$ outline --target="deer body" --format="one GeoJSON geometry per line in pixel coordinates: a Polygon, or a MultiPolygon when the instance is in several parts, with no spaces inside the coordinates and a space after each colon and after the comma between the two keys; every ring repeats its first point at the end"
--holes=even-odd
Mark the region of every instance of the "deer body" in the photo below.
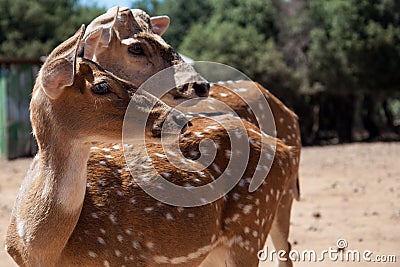
{"type": "Polygon", "coordinates": [[[182,114],[145,92],[136,92],[136,87],[107,72],[94,62],[80,57],[81,40],[85,27],[54,50],[43,65],[33,92],[31,107],[31,122],[38,141],[39,149],[21,189],[14,208],[7,233],[6,244],[7,251],[20,266],[199,266],[215,266],[215,252],[224,251],[225,255],[218,264],[232,266],[258,266],[257,251],[263,247],[279,203],[293,174],[292,150],[278,140],[260,133],[257,127],[247,122],[243,122],[249,138],[250,154],[246,169],[239,182],[226,196],[206,205],[190,208],[177,207],[161,203],[145,193],[136,183],[131,174],[137,179],[153,179],[149,170],[150,164],[168,180],[178,185],[194,187],[207,184],[212,181],[224,171],[230,159],[229,154],[237,154],[241,151],[232,151],[227,130],[237,128],[237,118],[226,116],[216,121],[205,118],[196,118],[179,139],[180,148],[185,157],[195,159],[200,152],[199,145],[204,138],[210,138],[217,146],[217,153],[213,163],[200,172],[188,172],[179,169],[170,164],[164,155],[165,149],[157,139],[147,144],[147,150],[133,150],[134,172],[129,173],[122,152],[122,145],[101,145],[97,142],[121,143],[123,118],[133,92],[147,100],[139,103],[136,112],[145,112],[151,118],[146,126],[146,134],[171,111],[175,121],[181,121],[182,114]],[[248,185],[257,167],[262,145],[269,148],[268,152],[273,163],[268,176],[257,191],[248,193],[248,185]],[[219,125],[221,121],[228,122],[228,129],[219,125]],[[157,104],[151,108],[146,105],[149,100],[157,104]],[[271,152],[276,147],[275,158],[271,152]]]}
{"type": "MultiPolygon", "coordinates": [[[[106,16],[93,20],[91,30],[94,31],[99,28],[103,29],[108,27],[113,29],[119,33],[110,43],[109,47],[104,46],[99,49],[92,49],[88,54],[93,60],[102,64],[105,68],[117,73],[122,77],[133,82],[139,81],[131,70],[137,66],[130,61],[131,55],[122,48],[115,48],[117,43],[123,43],[125,39],[134,39],[138,37],[138,31],[154,33],[147,36],[151,40],[166,44],[160,37],[167,29],[170,21],[164,16],[153,18],[149,20],[143,19],[145,16],[142,11],[136,10],[130,10],[126,8],[121,8],[118,16],[118,10],[109,10],[106,16]],[[117,11],[115,17],[120,19],[124,23],[116,23],[109,25],[103,21],[104,17],[110,16],[117,11]],[[132,24],[137,26],[132,28],[132,24]]],[[[276,127],[276,133],[266,133],[273,135],[282,140],[287,145],[296,147],[296,155],[293,159],[297,174],[294,179],[290,182],[290,193],[285,195],[279,208],[271,235],[275,246],[277,250],[290,250],[290,244],[288,241],[291,208],[293,199],[300,199],[299,180],[298,170],[301,150],[301,138],[298,117],[291,111],[278,99],[267,90],[257,83],[258,88],[266,98],[274,116],[276,127]]],[[[219,100],[231,107],[233,111],[241,117],[258,126],[257,121],[246,103],[252,102],[256,104],[260,100],[256,98],[261,94],[254,94],[254,83],[244,81],[236,84],[226,83],[220,85],[216,84],[210,88],[210,96],[219,100]],[[247,91],[246,102],[243,101],[230,90],[232,86],[247,91]]],[[[174,92],[166,95],[161,99],[171,105],[176,104],[180,99],[176,100],[177,92],[173,91],[174,92]]],[[[293,266],[289,258],[286,262],[280,262],[280,267],[286,267],[293,266]]],[[[157,56],[163,49],[159,46],[151,51],[157,56]]],[[[179,94],[179,97],[190,97],[190,94],[179,94]]],[[[92,39],[88,38],[87,43],[93,43],[92,39]]],[[[140,80],[137,84],[141,84],[144,80],[140,80]]]]}
{"type": "MultiPolygon", "coordinates": [[[[258,88],[266,99],[273,114],[276,129],[276,133],[268,133],[274,135],[281,140],[287,145],[296,148],[292,160],[292,162],[295,174],[289,182],[289,188],[283,196],[280,203],[270,234],[276,251],[283,250],[287,252],[286,256],[292,247],[288,241],[289,234],[291,210],[293,199],[299,200],[300,196],[299,179],[299,169],[301,149],[301,136],[299,123],[297,115],[286,107],[284,104],[260,84],[248,81],[239,81],[235,82],[220,82],[211,86],[210,91],[210,97],[217,99],[225,103],[229,106],[242,118],[258,126],[258,121],[253,113],[249,108],[247,103],[258,103],[260,94],[256,92],[258,88]],[[235,94],[236,90],[246,91],[246,97],[245,101],[235,94]]],[[[288,267],[292,266],[291,260],[287,256],[286,261],[279,261],[279,267],[288,267]]]]}
{"type": "MultiPolygon", "coordinates": [[[[87,177],[80,186],[87,189],[84,198],[78,209],[74,211],[65,206],[49,205],[48,220],[33,236],[43,237],[43,246],[39,246],[37,250],[31,250],[29,254],[35,255],[35,261],[18,261],[13,252],[25,251],[29,243],[9,251],[21,266],[198,266],[205,260],[204,266],[221,266],[213,260],[207,265],[207,257],[213,256],[213,251],[227,250],[224,260],[229,266],[258,266],[257,251],[263,248],[280,199],[286,189],[289,174],[283,175],[283,169],[290,169],[290,152],[282,143],[278,142],[275,162],[263,185],[253,193],[247,192],[251,175],[255,168],[260,147],[252,145],[248,168],[241,181],[227,196],[207,205],[191,208],[176,207],[161,203],[145,193],[133,180],[127,168],[122,152],[122,145],[92,147],[87,163],[87,177]]],[[[163,151],[160,143],[147,144],[148,153],[152,156],[152,166],[157,166],[160,173],[169,172],[168,179],[182,186],[187,183],[197,186],[211,182],[219,173],[212,167],[205,169],[202,174],[185,172],[172,167],[162,155],[163,151]]],[[[204,132],[204,136],[222,144],[215,159],[222,171],[230,158],[225,157],[227,135],[220,134],[225,130],[214,123],[201,119],[192,125],[181,142],[183,154],[190,157],[191,153],[202,139],[193,134],[207,127],[214,128],[209,132],[204,132]]],[[[148,171],[145,151],[137,151],[138,176],[146,176],[148,171]]],[[[259,135],[250,131],[258,128],[247,124],[249,137],[257,142],[261,142],[259,135]]],[[[8,240],[18,240],[15,223],[11,223],[8,240]]],[[[54,202],[50,198],[40,203],[54,202]]],[[[9,248],[14,248],[13,243],[8,243],[9,248]]],[[[72,197],[76,197],[75,193],[70,192],[72,197]]],[[[39,187],[38,191],[43,192],[43,188],[39,187]]],[[[44,218],[37,218],[40,222],[44,218]]]]}
{"type": "MultiPolygon", "coordinates": [[[[249,178],[256,165],[260,148],[257,144],[262,141],[256,127],[246,123],[249,137],[254,140],[251,150],[248,168],[241,182],[224,198],[200,207],[190,208],[175,207],[161,203],[146,194],[133,180],[127,168],[122,152],[122,145],[91,147],[80,147],[80,153],[90,151],[90,157],[81,163],[88,163],[80,166],[84,174],[77,184],[63,173],[50,177],[55,183],[66,178],[70,186],[55,194],[49,193],[57,190],[57,185],[48,190],[42,182],[49,178],[48,175],[33,178],[39,182],[37,186],[28,185],[30,194],[25,191],[21,197],[30,199],[29,203],[22,203],[17,207],[11,222],[7,239],[8,251],[20,266],[114,266],[118,265],[135,266],[197,266],[215,251],[223,250],[228,251],[224,260],[230,266],[257,266],[258,262],[256,254],[262,247],[268,234],[278,203],[286,188],[288,174],[283,175],[284,169],[290,169],[291,157],[288,148],[278,141],[275,161],[269,175],[262,186],[252,194],[248,193],[249,178]],[[32,221],[40,226],[31,232],[32,225],[25,225],[25,233],[21,238],[18,228],[18,220],[32,221]],[[85,199],[75,208],[67,205],[75,202],[83,190],[85,199]],[[35,210],[34,214],[27,212],[25,208],[31,209],[30,205],[45,207],[45,211],[35,210]],[[70,194],[67,204],[59,201],[58,195],[70,194]],[[32,243],[24,241],[32,237],[32,243]]],[[[222,171],[229,159],[225,154],[229,147],[225,144],[228,138],[217,124],[201,119],[193,124],[180,142],[184,154],[190,157],[203,137],[198,137],[195,133],[203,130],[204,138],[211,138],[217,143],[221,143],[216,159],[222,171]],[[204,132],[205,127],[209,127],[209,132],[204,132]]],[[[211,182],[219,173],[213,168],[207,168],[201,176],[197,173],[188,173],[172,167],[162,155],[163,151],[160,143],[147,144],[148,153],[152,155],[152,164],[158,167],[160,173],[169,172],[169,179],[180,185],[187,183],[197,186],[211,182]]],[[[69,160],[78,160],[76,151],[72,149],[71,153],[56,153],[53,158],[65,168],[69,160]]],[[[147,172],[145,151],[137,151],[138,176],[145,176],[147,172]]],[[[43,161],[42,150],[39,159],[35,159],[30,175],[34,175],[37,170],[36,163],[43,161]]],[[[216,266],[213,260],[211,264],[202,266],[216,266]]],[[[273,142],[267,138],[266,142],[273,142]]]]}
{"type": "Polygon", "coordinates": [[[57,261],[70,236],[74,229],[79,218],[85,193],[86,177],[86,163],[89,156],[89,147],[84,147],[71,151],[58,151],[59,153],[67,152],[67,154],[62,155],[52,154],[50,161],[52,164],[46,164],[47,160],[45,154],[35,158],[23,185],[26,190],[20,192],[10,224],[7,236],[7,249],[17,263],[22,266],[44,266],[57,261]],[[29,264],[24,260],[29,258],[29,264]]]}

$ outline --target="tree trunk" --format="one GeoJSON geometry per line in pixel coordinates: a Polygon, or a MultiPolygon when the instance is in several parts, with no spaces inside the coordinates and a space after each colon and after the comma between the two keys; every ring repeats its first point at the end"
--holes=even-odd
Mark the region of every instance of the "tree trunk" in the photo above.
{"type": "Polygon", "coordinates": [[[365,95],[364,102],[365,114],[363,120],[364,125],[365,129],[369,132],[369,135],[368,140],[373,140],[380,136],[380,129],[375,119],[377,111],[377,108],[379,100],[375,98],[372,94],[368,93],[365,95]]]}
{"type": "Polygon", "coordinates": [[[385,99],[382,104],[382,105],[385,115],[388,127],[395,132],[398,132],[396,128],[395,122],[394,115],[391,109],[390,110],[388,98],[385,98],[385,99]]]}
{"type": "Polygon", "coordinates": [[[352,142],[352,135],[354,107],[354,95],[339,95],[335,97],[337,106],[336,125],[336,129],[338,133],[339,141],[342,143],[352,142]]]}

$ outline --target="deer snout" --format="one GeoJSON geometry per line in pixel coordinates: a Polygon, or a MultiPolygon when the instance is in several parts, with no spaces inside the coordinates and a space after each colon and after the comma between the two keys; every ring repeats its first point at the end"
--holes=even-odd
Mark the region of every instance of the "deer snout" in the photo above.
{"type": "Polygon", "coordinates": [[[198,97],[208,97],[210,88],[210,83],[206,82],[194,82],[192,85],[193,88],[195,93],[198,97]]]}
{"type": "Polygon", "coordinates": [[[177,86],[174,94],[174,98],[183,98],[204,97],[208,97],[210,88],[210,84],[207,82],[189,82],[182,85],[178,86],[177,86]]]}

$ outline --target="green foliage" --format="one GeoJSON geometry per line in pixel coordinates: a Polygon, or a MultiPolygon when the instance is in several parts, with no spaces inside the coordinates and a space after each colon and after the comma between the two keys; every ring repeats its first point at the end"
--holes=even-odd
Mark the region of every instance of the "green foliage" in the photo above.
{"type": "MultiPolygon", "coordinates": [[[[305,126],[312,138],[318,138],[317,129],[319,125],[327,131],[337,131],[339,140],[352,140],[352,118],[364,124],[371,137],[376,136],[379,131],[372,115],[382,106],[388,123],[394,129],[394,116],[390,113],[389,99],[400,96],[400,1],[396,0],[227,0],[208,0],[204,1],[184,0],[140,0],[152,15],[168,14],[171,18],[170,28],[164,36],[176,49],[196,60],[208,60],[224,63],[242,71],[252,79],[261,83],[268,88],[288,105],[296,108],[305,126]]],[[[380,117],[377,121],[386,120],[380,117]]]]}
{"type": "MultiPolygon", "coordinates": [[[[171,19],[170,27],[163,37],[174,47],[196,60],[210,60],[228,64],[242,71],[280,95],[295,94],[300,93],[300,88],[322,88],[335,93],[361,92],[378,90],[399,91],[400,84],[400,1],[394,0],[295,0],[290,1],[276,0],[136,0],[131,7],[144,9],[151,15],[168,15],[171,19]]],[[[105,11],[98,8],[79,5],[77,0],[0,0],[0,6],[3,11],[0,21],[0,57],[21,57],[36,58],[49,53],[51,49],[71,35],[83,23],[87,23],[96,16],[105,11]]]]}
{"type": "Polygon", "coordinates": [[[282,53],[278,51],[272,38],[265,40],[263,35],[258,33],[255,27],[250,25],[243,27],[233,23],[225,22],[219,22],[217,18],[213,18],[207,25],[195,25],[191,30],[180,47],[182,53],[198,60],[206,60],[220,62],[235,67],[257,81],[272,86],[278,91],[288,89],[291,84],[291,73],[284,61],[282,53]]]}
{"type": "Polygon", "coordinates": [[[327,90],[338,91],[343,93],[367,90],[398,90],[400,85],[400,48],[399,44],[400,38],[399,16],[400,6],[398,1],[392,0],[371,1],[367,0],[328,0],[324,1],[310,0],[311,15],[315,25],[311,32],[311,42],[308,54],[310,65],[310,81],[323,84],[327,90]]]}
{"type": "Polygon", "coordinates": [[[79,6],[76,0],[39,0],[35,1],[17,0],[0,0],[0,8],[2,12],[0,19],[0,57],[9,58],[37,58],[41,56],[46,55],[57,45],[75,32],[81,24],[90,22],[95,17],[104,12],[104,10],[93,7],[89,7],[79,6]]]}
{"type": "Polygon", "coordinates": [[[245,0],[231,0],[217,1],[213,0],[214,11],[211,17],[203,23],[198,23],[192,26],[179,47],[179,51],[197,60],[204,60],[215,61],[229,65],[240,70],[253,79],[272,89],[280,95],[287,95],[288,91],[294,92],[299,88],[299,82],[294,71],[288,67],[284,59],[283,54],[276,46],[276,41],[278,37],[278,28],[275,22],[275,18],[277,11],[274,7],[271,1],[245,0]]]}
{"type": "Polygon", "coordinates": [[[163,36],[164,39],[174,47],[178,47],[192,26],[196,24],[204,24],[210,19],[213,9],[213,7],[210,0],[205,0],[201,1],[193,0],[138,0],[140,1],[135,1],[133,7],[143,9],[152,16],[159,15],[168,15],[171,20],[171,25],[167,32],[163,36]]]}
{"type": "Polygon", "coordinates": [[[215,11],[213,14],[220,22],[224,21],[225,22],[233,23],[241,27],[253,26],[259,34],[261,34],[267,37],[276,37],[277,31],[275,19],[277,11],[273,5],[272,1],[248,0],[212,0],[215,7],[215,11]]]}

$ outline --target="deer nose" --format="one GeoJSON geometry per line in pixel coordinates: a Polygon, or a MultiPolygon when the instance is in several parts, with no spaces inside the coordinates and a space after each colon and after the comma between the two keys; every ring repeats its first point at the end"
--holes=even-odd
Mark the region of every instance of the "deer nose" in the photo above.
{"type": "Polygon", "coordinates": [[[208,82],[195,82],[192,86],[196,95],[199,97],[208,97],[209,93],[210,85],[208,82]]]}

